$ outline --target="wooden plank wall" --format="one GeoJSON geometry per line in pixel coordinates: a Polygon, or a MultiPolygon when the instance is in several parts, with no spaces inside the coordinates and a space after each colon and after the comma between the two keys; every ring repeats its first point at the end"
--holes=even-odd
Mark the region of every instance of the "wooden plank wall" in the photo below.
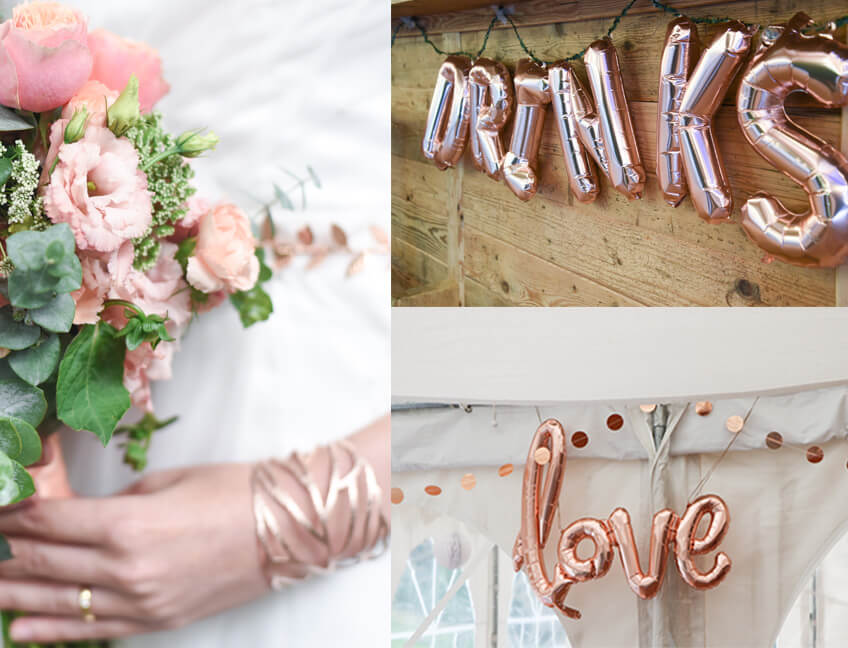
{"type": "MultiPolygon", "coordinates": [[[[467,156],[461,168],[441,171],[422,157],[420,142],[437,70],[443,58],[420,38],[403,29],[392,50],[392,230],[393,298],[396,305],[564,305],[587,306],[636,305],[718,306],[735,305],[807,306],[836,304],[836,273],[832,270],[801,269],[778,262],[765,263],[760,249],[748,241],[738,224],[710,225],[700,220],[688,200],[675,210],[663,202],[655,180],[655,132],[659,58],[670,16],[653,8],[649,0],[639,0],[614,33],[643,162],[649,175],[644,199],[630,202],[610,188],[604,177],[600,196],[592,205],[582,205],[572,198],[553,121],[548,117],[539,158],[540,191],[528,204],[517,200],[505,186],[476,171],[467,156]]],[[[532,0],[515,5],[515,20],[527,45],[546,61],[568,56],[607,31],[610,19],[620,11],[625,0],[532,0]]],[[[766,163],[744,141],[732,107],[736,83],[717,114],[715,131],[733,189],[736,219],[744,199],[757,190],[768,189],[794,210],[806,209],[806,193],[766,163]]],[[[694,16],[728,16],[762,24],[782,22],[793,15],[801,3],[784,0],[723,2],[683,0],[672,4],[694,16]]],[[[492,14],[486,9],[423,18],[441,49],[477,51],[492,14]]],[[[789,110],[799,123],[837,146],[843,141],[841,111],[821,109],[800,95],[789,110]]],[[[494,29],[485,55],[503,61],[512,70],[523,53],[511,29],[494,29]]],[[[802,8],[819,22],[848,13],[844,0],[810,0],[802,8]]],[[[718,30],[713,26],[701,26],[701,40],[707,43],[718,30]]]]}

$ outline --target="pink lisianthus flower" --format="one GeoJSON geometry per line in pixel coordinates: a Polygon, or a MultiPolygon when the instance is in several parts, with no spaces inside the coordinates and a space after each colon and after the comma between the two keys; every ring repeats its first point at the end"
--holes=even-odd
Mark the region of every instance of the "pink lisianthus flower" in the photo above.
{"type": "Polygon", "coordinates": [[[176,342],[160,342],[154,350],[149,343],[146,342],[135,349],[126,353],[124,365],[124,386],[129,391],[132,404],[140,409],[149,412],[153,411],[151,391],[151,381],[158,380],[169,380],[172,376],[172,359],[176,346],[176,342]]]}
{"type": "Polygon", "coordinates": [[[66,103],[88,79],[92,69],[92,56],[87,41],[87,20],[80,12],[53,2],[33,2],[15,6],[11,18],[0,25],[0,103],[9,107],[37,112],[52,110],[66,103]]]}
{"type": "Polygon", "coordinates": [[[64,143],[64,131],[68,120],[60,119],[51,126],[50,147],[45,162],[45,173],[51,172],[48,183],[42,190],[45,213],[53,223],[68,223],[74,233],[78,251],[114,252],[126,241],[144,234],[152,222],[152,204],[146,176],[138,167],[138,156],[131,142],[125,138],[117,138],[108,128],[90,125],[86,129],[83,138],[71,144],[64,143]],[[58,162],[53,169],[53,162],[58,156],[58,162]]]}
{"type": "Polygon", "coordinates": [[[205,293],[211,293],[223,290],[230,292],[248,290],[254,286],[258,278],[259,270],[259,262],[255,255],[256,242],[252,234],[247,216],[237,206],[227,203],[221,203],[201,217],[194,254],[189,258],[186,276],[189,283],[198,290],[205,293]]]}
{"type": "Polygon", "coordinates": [[[108,295],[109,299],[119,299],[133,303],[147,314],[155,314],[169,319],[168,328],[173,337],[177,337],[189,322],[191,318],[191,295],[183,276],[182,268],[175,258],[178,245],[162,240],[160,251],[155,265],[145,272],[140,272],[130,265],[127,272],[122,273],[123,265],[119,264],[115,266],[118,270],[112,277],[112,283],[108,295]]]}
{"type": "Polygon", "coordinates": [[[139,82],[139,100],[141,113],[149,113],[157,101],[163,97],[171,88],[162,75],[162,63],[158,52],[146,44],[127,40],[101,28],[88,35],[88,45],[93,56],[93,65],[90,78],[99,81],[113,90],[122,91],[131,75],[135,74],[139,82]]]}
{"type": "Polygon", "coordinates": [[[93,324],[97,322],[105,300],[112,290],[115,282],[123,283],[132,270],[134,251],[132,243],[127,241],[117,250],[110,253],[104,253],[93,251],[86,251],[78,252],[82,268],[82,283],[80,289],[71,293],[76,305],[74,324],[93,324]]]}
{"type": "Polygon", "coordinates": [[[107,109],[119,97],[119,92],[114,91],[97,81],[89,80],[75,94],[63,108],[61,117],[66,120],[70,120],[75,111],[84,107],[88,112],[87,125],[105,127],[107,123],[107,109]]]}

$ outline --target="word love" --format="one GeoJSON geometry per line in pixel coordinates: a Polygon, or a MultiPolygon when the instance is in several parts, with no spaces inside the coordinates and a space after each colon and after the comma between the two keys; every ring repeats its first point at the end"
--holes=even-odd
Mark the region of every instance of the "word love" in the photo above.
{"type": "MultiPolygon", "coordinates": [[[[743,70],[736,100],[737,120],[748,143],[769,163],[804,188],[811,208],[803,213],[793,213],[767,192],[758,192],[742,206],[742,226],[748,237],[771,257],[800,266],[834,267],[848,259],[848,160],[840,151],[791,121],[784,110],[787,95],[801,90],[829,109],[848,105],[848,47],[826,33],[804,34],[812,20],[800,12],[785,25],[766,27],[754,55],[749,57],[756,28],[734,20],[725,24],[706,48],[701,47],[695,23],[684,16],[670,22],[661,55],[657,101],[656,174],[664,200],[676,208],[688,194],[698,215],[710,224],[730,222],[734,204],[728,179],[712,127],[713,118],[735,77],[743,70]]],[[[624,89],[618,55],[609,37],[589,45],[582,59],[591,94],[586,91],[570,62],[541,66],[526,58],[518,61],[514,80],[504,64],[483,58],[473,62],[466,56],[450,56],[441,66],[429,110],[422,145],[423,154],[443,170],[459,164],[469,138],[474,165],[495,180],[503,180],[514,194],[526,202],[536,194],[539,185],[537,161],[548,103],[552,106],[572,193],[580,202],[592,202],[599,194],[599,175],[604,175],[619,192],[633,200],[643,196],[645,176],[624,89]],[[507,146],[503,135],[511,122],[511,135],[507,146]]]]}
{"type": "Polygon", "coordinates": [[[616,508],[607,520],[582,518],[569,525],[561,534],[557,552],[558,560],[553,578],[549,577],[543,555],[552,527],[564,476],[566,453],[566,435],[559,421],[550,419],[539,425],[531,445],[523,479],[521,527],[513,551],[515,571],[524,568],[530,585],[544,604],[556,608],[571,618],[580,618],[580,611],[565,605],[565,598],[572,585],[604,576],[611,567],[617,546],[629,586],[642,600],[656,596],[662,585],[670,551],[674,551],[679,572],[686,583],[695,589],[704,590],[718,585],[727,575],[731,567],[730,558],[722,551],[717,554],[712,568],[703,573],[695,563],[693,557],[714,551],[726,535],[729,524],[729,513],[726,503],[718,496],[706,495],[692,502],[680,518],[668,508],[658,512],[653,517],[647,572],[642,569],[628,512],[622,508],[616,508]],[[545,447],[552,455],[542,483],[543,467],[535,461],[535,452],[545,447]],[[586,538],[594,544],[593,554],[587,558],[578,557],[577,547],[586,538]],[[709,522],[702,536],[696,534],[704,516],[709,516],[709,522]]]}

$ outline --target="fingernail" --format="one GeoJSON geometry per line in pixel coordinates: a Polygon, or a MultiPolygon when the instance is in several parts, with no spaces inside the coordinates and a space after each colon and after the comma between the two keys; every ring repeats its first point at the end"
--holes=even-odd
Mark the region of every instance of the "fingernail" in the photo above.
{"type": "Polygon", "coordinates": [[[29,626],[17,620],[10,625],[10,635],[12,640],[17,642],[28,641],[31,639],[31,632],[29,626]]]}

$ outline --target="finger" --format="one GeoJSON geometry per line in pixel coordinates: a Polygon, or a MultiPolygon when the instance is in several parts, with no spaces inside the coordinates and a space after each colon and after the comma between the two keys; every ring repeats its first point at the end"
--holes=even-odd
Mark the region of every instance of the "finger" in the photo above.
{"type": "Polygon", "coordinates": [[[45,580],[71,583],[76,585],[91,584],[110,586],[116,585],[114,574],[119,573],[117,558],[89,547],[55,544],[24,538],[8,538],[13,558],[0,563],[0,578],[24,580],[45,580]]]}
{"type": "Polygon", "coordinates": [[[44,617],[32,616],[17,618],[11,625],[10,632],[12,640],[18,642],[26,642],[41,643],[98,639],[115,639],[149,631],[148,627],[138,622],[119,619],[98,619],[92,622],[66,617],[44,617]]]}
{"type": "Polygon", "coordinates": [[[66,498],[62,499],[33,499],[29,505],[16,510],[0,512],[0,534],[38,538],[58,542],[65,542],[83,544],[106,544],[111,525],[110,521],[126,515],[126,501],[120,498],[66,498]]]}
{"type": "MultiPolygon", "coordinates": [[[[67,617],[82,616],[79,599],[80,586],[44,582],[0,580],[0,609],[67,617]]],[[[102,587],[92,587],[91,613],[106,618],[138,618],[137,605],[121,594],[102,587]]]]}
{"type": "Polygon", "coordinates": [[[185,476],[185,469],[172,469],[152,473],[140,479],[128,487],[119,494],[124,495],[141,495],[148,494],[160,491],[173,485],[185,476]]]}

